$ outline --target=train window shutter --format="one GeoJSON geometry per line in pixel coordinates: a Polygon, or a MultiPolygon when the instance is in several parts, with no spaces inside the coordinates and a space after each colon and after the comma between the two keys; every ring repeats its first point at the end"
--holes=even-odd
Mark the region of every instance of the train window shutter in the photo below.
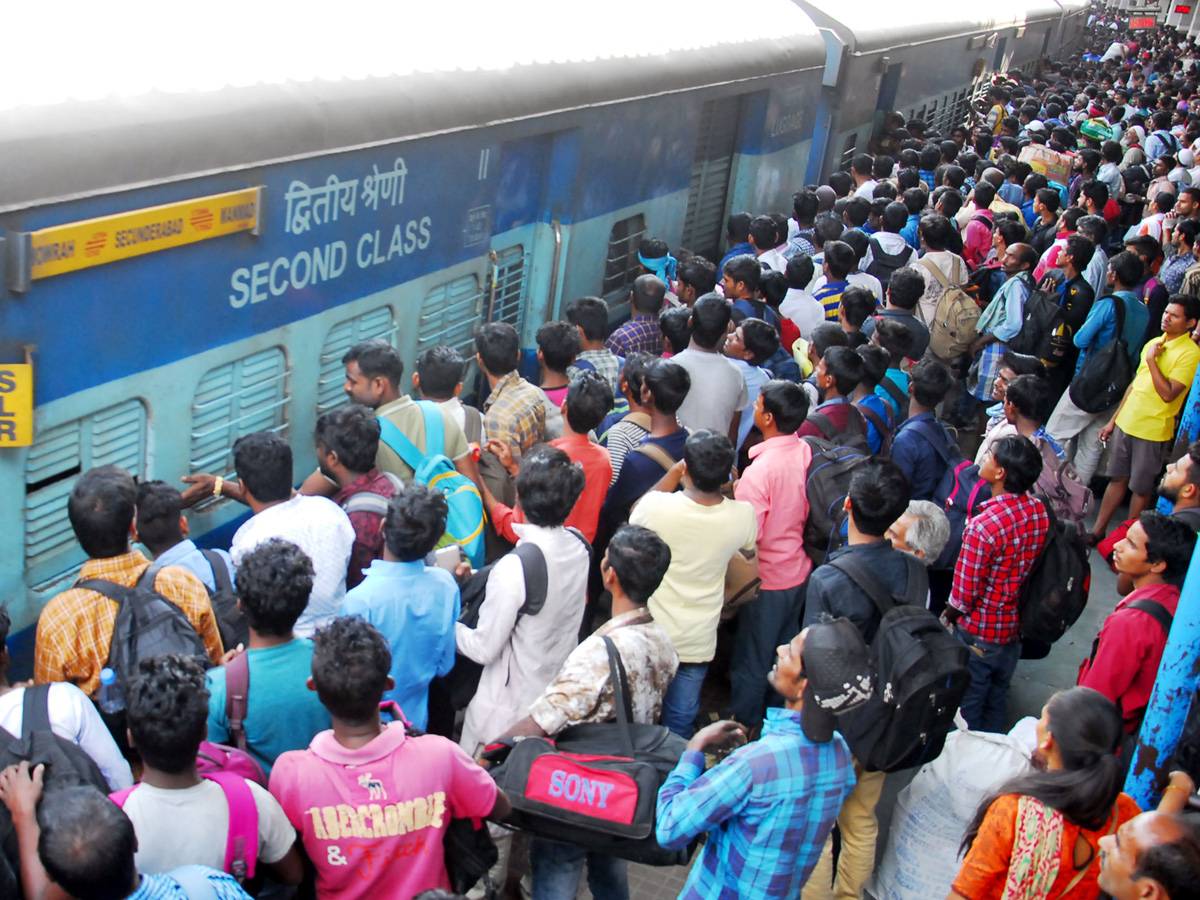
{"type": "Polygon", "coordinates": [[[67,515],[67,498],[81,473],[100,465],[117,465],[139,478],[146,476],[147,418],[146,408],[140,400],[132,399],[78,419],[41,431],[26,457],[25,478],[25,562],[27,583],[36,586],[59,577],[65,572],[79,566],[86,557],[76,541],[67,515]]]}
{"type": "Polygon", "coordinates": [[[516,245],[497,252],[494,271],[495,294],[489,301],[491,311],[490,322],[506,322],[514,326],[518,333],[522,334],[526,289],[526,276],[528,269],[528,257],[522,245],[516,245]]]}
{"type": "MultiPolygon", "coordinates": [[[[282,348],[273,347],[208,370],[201,379],[192,403],[192,423],[189,468],[191,473],[210,473],[234,478],[232,448],[238,438],[254,432],[266,430],[281,433],[287,429],[289,396],[287,381],[290,371],[282,348]]],[[[197,503],[196,509],[203,509],[220,501],[214,498],[197,503]]]]}
{"type": "Polygon", "coordinates": [[[681,245],[703,255],[711,256],[715,260],[720,258],[720,243],[724,232],[726,204],[733,163],[741,97],[736,96],[706,102],[702,105],[681,245]]]}
{"type": "Polygon", "coordinates": [[[640,263],[638,259],[639,246],[646,234],[645,215],[638,214],[619,221],[614,224],[610,233],[606,257],[602,292],[610,303],[627,299],[627,290],[639,273],[640,263]]]}
{"type": "Polygon", "coordinates": [[[467,361],[475,358],[474,334],[483,312],[484,296],[480,290],[478,278],[473,274],[460,277],[431,289],[422,302],[419,319],[417,355],[431,347],[442,344],[456,348],[467,361]]]}
{"type": "Polygon", "coordinates": [[[348,402],[348,398],[344,391],[345,377],[342,359],[347,351],[356,343],[373,338],[383,338],[394,344],[393,337],[397,329],[392,308],[385,306],[339,323],[330,330],[321,349],[317,391],[317,416],[321,415],[348,402]]]}

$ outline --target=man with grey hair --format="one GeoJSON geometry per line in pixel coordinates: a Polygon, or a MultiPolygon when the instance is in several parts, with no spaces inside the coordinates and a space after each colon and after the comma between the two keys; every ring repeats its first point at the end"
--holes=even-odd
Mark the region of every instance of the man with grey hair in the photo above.
{"type": "Polygon", "coordinates": [[[894,548],[913,555],[927,567],[933,564],[940,556],[950,539],[951,527],[946,514],[938,504],[927,500],[912,500],[904,513],[888,530],[887,535],[894,548]]]}

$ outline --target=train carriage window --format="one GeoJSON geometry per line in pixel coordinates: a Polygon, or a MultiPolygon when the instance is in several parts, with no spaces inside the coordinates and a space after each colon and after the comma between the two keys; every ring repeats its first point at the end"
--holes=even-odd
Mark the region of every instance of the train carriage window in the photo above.
{"type": "Polygon", "coordinates": [[[458,350],[465,359],[473,359],[475,355],[474,344],[474,333],[483,311],[483,294],[480,290],[477,276],[470,274],[433,288],[425,297],[420,310],[417,349],[418,355],[427,348],[440,344],[448,344],[458,350]]]}
{"type": "Polygon", "coordinates": [[[695,150],[681,245],[697,253],[710,256],[715,261],[720,258],[719,248],[724,229],[726,203],[736,144],[737,129],[740,118],[740,96],[706,101],[702,106],[695,150]]]}
{"type": "Polygon", "coordinates": [[[636,279],[640,266],[638,255],[640,243],[646,234],[645,215],[638,214],[614,223],[609,239],[602,288],[602,293],[611,301],[615,299],[625,299],[624,290],[636,279]]]}
{"type": "Polygon", "coordinates": [[[847,136],[840,157],[838,168],[842,170],[849,170],[851,161],[856,152],[858,136],[856,131],[847,136]]]}
{"type": "Polygon", "coordinates": [[[25,556],[26,576],[32,585],[83,561],[83,554],[76,542],[67,514],[67,498],[80,474],[96,466],[112,464],[120,466],[139,478],[146,475],[147,417],[146,408],[140,400],[133,399],[39,433],[27,456],[25,472],[25,556]]]}
{"type": "MultiPolygon", "coordinates": [[[[211,369],[201,379],[192,403],[192,425],[189,467],[192,474],[201,472],[233,476],[232,446],[239,437],[258,431],[284,432],[288,425],[287,407],[291,398],[287,391],[287,380],[290,373],[282,348],[274,347],[211,369]]],[[[194,508],[203,509],[220,501],[204,500],[194,508]]]]}
{"type": "Polygon", "coordinates": [[[488,301],[490,322],[506,322],[514,326],[518,333],[522,332],[528,258],[522,245],[515,245],[497,252],[494,259],[493,282],[488,301]]]}
{"type": "Polygon", "coordinates": [[[329,333],[321,350],[317,394],[317,416],[348,402],[348,398],[344,391],[345,376],[342,358],[351,346],[361,341],[379,337],[386,338],[391,342],[397,328],[391,307],[385,306],[337,324],[329,333]]]}

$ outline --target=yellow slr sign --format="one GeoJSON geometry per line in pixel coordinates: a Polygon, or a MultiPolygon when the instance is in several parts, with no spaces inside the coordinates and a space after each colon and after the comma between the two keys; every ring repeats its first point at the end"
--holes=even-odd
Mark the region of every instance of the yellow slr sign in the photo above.
{"type": "Polygon", "coordinates": [[[46,228],[32,233],[30,277],[35,280],[255,228],[260,214],[257,187],[46,228]]]}
{"type": "Polygon", "coordinates": [[[33,435],[33,383],[32,366],[27,364],[5,365],[0,363],[0,448],[32,445],[33,435]]]}

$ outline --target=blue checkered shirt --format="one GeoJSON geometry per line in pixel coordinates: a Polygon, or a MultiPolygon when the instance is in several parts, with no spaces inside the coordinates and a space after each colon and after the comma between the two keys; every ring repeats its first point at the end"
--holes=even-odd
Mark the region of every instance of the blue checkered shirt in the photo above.
{"type": "Polygon", "coordinates": [[[851,753],[839,733],[829,743],[813,744],[800,730],[800,712],[771,707],[768,711],[761,738],[735,752],[706,773],[703,753],[687,750],[660,790],[657,807],[657,839],[664,847],[682,848],[700,833],[709,833],[700,858],[693,866],[679,900],[746,900],[775,897],[797,898],[817,861],[843,803],[855,783],[851,753]]]}
{"type": "MultiPolygon", "coordinates": [[[[189,900],[189,895],[179,883],[169,874],[142,874],[140,884],[125,900],[189,900]]],[[[194,874],[204,878],[207,882],[217,900],[250,900],[249,896],[232,877],[222,872],[199,866],[187,866],[194,874]]]]}
{"type": "Polygon", "coordinates": [[[605,346],[613,353],[621,357],[627,357],[634,352],[643,351],[658,357],[663,351],[662,336],[658,317],[650,315],[636,315],[617,329],[605,340],[605,346]]]}

